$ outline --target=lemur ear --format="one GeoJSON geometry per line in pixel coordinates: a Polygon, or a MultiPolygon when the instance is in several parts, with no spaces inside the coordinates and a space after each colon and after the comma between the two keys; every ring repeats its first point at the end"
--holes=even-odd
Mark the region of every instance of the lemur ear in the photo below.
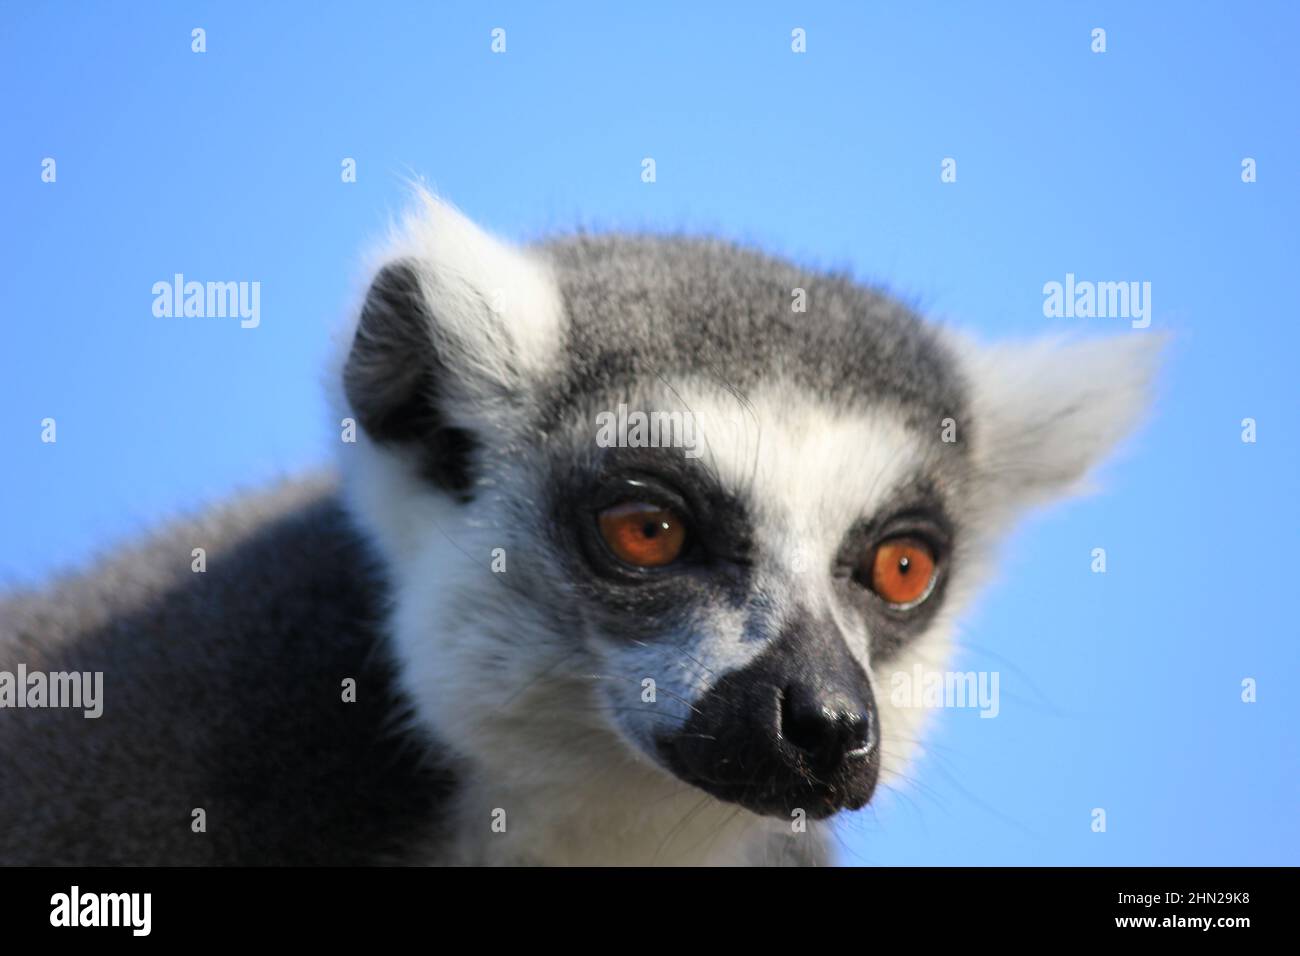
{"type": "Polygon", "coordinates": [[[432,336],[433,317],[421,287],[417,264],[411,261],[398,261],[384,266],[373,281],[367,294],[343,373],[344,392],[362,428],[376,443],[414,445],[424,475],[446,490],[463,494],[471,487],[470,460],[474,451],[474,439],[467,430],[450,425],[442,410],[448,375],[432,336]]]}
{"type": "Polygon", "coordinates": [[[1087,472],[1142,420],[1151,401],[1150,390],[1163,340],[1161,336],[1144,333],[1067,344],[1055,339],[1022,344],[964,348],[973,392],[974,455],[979,474],[998,504],[1010,510],[1081,490],[1087,472]]]}
{"type": "Polygon", "coordinates": [[[531,382],[543,372],[558,341],[559,297],[545,269],[523,253],[486,234],[450,206],[421,191],[416,211],[407,216],[387,248],[364,300],[342,373],[344,394],[361,427],[376,444],[408,450],[424,475],[447,491],[466,496],[474,481],[474,460],[489,431],[502,429],[513,420],[531,382]]]}

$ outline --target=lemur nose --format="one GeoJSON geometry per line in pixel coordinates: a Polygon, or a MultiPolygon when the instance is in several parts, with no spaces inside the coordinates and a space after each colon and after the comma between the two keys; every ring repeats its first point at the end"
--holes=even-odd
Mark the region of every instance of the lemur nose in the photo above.
{"type": "Polygon", "coordinates": [[[787,742],[805,753],[817,769],[827,771],[836,769],[849,757],[866,756],[872,745],[871,707],[863,701],[843,692],[818,689],[799,682],[788,686],[781,696],[781,734],[787,742]]]}

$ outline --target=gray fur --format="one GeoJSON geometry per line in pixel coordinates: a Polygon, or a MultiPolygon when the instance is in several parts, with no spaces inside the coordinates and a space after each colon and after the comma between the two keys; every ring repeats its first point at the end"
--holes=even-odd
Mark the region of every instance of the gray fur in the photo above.
{"type": "Polygon", "coordinates": [[[792,385],[837,405],[895,404],[906,409],[907,419],[926,428],[949,414],[965,424],[966,385],[952,355],[937,334],[902,304],[844,276],[815,273],[728,242],[698,237],[579,236],[547,243],[541,249],[555,269],[569,323],[565,343],[567,366],[538,406],[545,424],[589,397],[625,394],[630,383],[699,373],[743,393],[767,378],[787,376],[792,385]],[[807,313],[792,311],[794,289],[807,292],[807,313]]]}

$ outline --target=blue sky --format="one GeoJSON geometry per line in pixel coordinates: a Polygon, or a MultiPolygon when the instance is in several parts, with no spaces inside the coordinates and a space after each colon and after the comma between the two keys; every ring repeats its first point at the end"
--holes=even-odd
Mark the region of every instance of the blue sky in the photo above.
{"type": "Polygon", "coordinates": [[[404,203],[404,179],[417,174],[493,230],[519,240],[577,226],[709,230],[885,284],[930,314],[988,338],[1125,332],[1123,319],[1045,319],[1042,286],[1065,277],[1151,282],[1153,326],[1174,336],[1153,421],[1103,473],[1104,494],[1033,516],[1009,542],[999,578],[966,622],[961,668],[1001,673],[1001,715],[941,711],[912,780],[839,827],[844,862],[875,864],[1300,864],[1297,625],[1292,611],[1298,535],[1295,281],[1300,250],[1298,13],[1293,3],[888,4],[551,4],[10,4],[0,34],[4,339],[0,354],[0,583],[31,583],[149,527],[161,517],[326,461],[334,435],[321,391],[328,339],[361,279],[356,256],[404,203]],[[261,282],[261,324],[154,318],[151,287],[174,274],[261,282]],[[1090,572],[1092,548],[1107,548],[1108,573],[1090,572]],[[42,418],[57,419],[58,443],[40,442],[42,418]],[[191,53],[191,28],[207,30],[207,53],[191,53]],[[807,53],[790,52],[792,28],[807,30],[807,53]],[[357,160],[358,182],[340,182],[343,157],[357,160]],[[957,182],[939,182],[944,157],[957,160],[957,182]],[[1241,702],[1241,680],[1257,680],[1258,702],[1241,702]],[[506,54],[489,50],[494,27],[506,29],[506,54]],[[1256,159],[1258,181],[1242,183],[1242,158],[1256,159]],[[1257,442],[1241,442],[1244,417],[1257,420],[1257,442]],[[645,156],[656,159],[657,182],[640,181],[645,156]],[[57,181],[41,182],[43,158],[56,159],[57,181]],[[1095,27],[1106,29],[1106,53],[1090,51],[1095,27]],[[1107,810],[1106,833],[1090,829],[1095,807],[1107,810]]]}

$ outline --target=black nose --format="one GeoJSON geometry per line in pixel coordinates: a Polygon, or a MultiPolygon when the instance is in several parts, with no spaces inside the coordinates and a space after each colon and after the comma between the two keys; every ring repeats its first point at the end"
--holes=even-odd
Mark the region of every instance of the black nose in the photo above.
{"type": "Polygon", "coordinates": [[[781,735],[788,743],[802,751],[817,769],[827,771],[836,769],[850,756],[864,756],[869,752],[872,740],[871,707],[865,702],[848,693],[813,687],[803,683],[794,683],[786,687],[781,697],[781,735]]]}
{"type": "Polygon", "coordinates": [[[809,617],[795,619],[750,663],[723,674],[706,693],[692,703],[690,718],[680,727],[665,726],[655,740],[662,759],[680,778],[720,799],[735,802],[756,813],[789,819],[794,809],[804,811],[810,819],[824,819],[844,809],[858,809],[868,804],[880,774],[880,724],[869,677],[833,623],[809,617]]]}

